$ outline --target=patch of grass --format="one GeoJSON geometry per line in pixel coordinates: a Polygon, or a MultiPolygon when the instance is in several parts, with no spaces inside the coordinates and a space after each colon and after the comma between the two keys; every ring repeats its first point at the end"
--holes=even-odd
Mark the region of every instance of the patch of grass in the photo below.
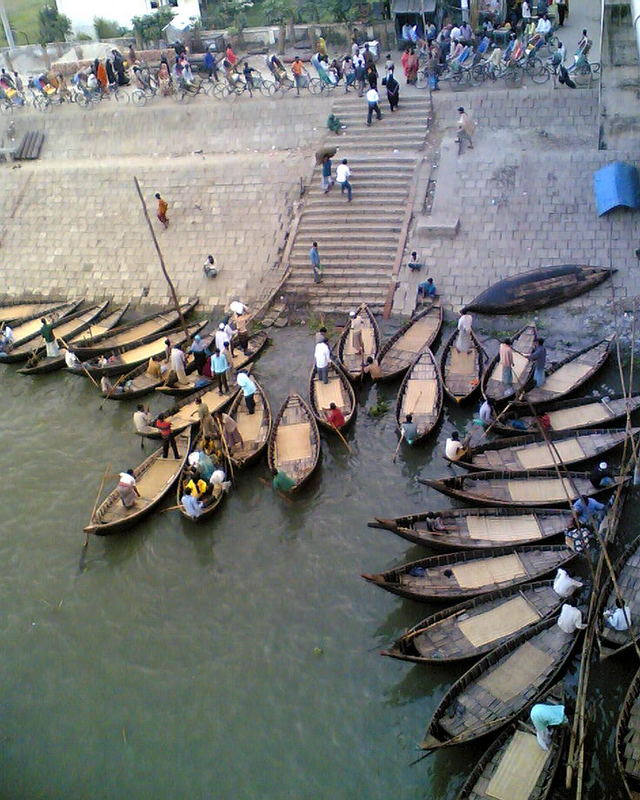
{"type": "MultiPolygon", "coordinates": [[[[13,30],[17,45],[32,44],[38,43],[39,39],[39,28],[38,13],[41,7],[45,4],[44,0],[5,0],[5,8],[13,30]]],[[[2,27],[0,25],[0,46],[6,46],[7,44],[2,27]]]]}
{"type": "Polygon", "coordinates": [[[327,328],[326,337],[331,340],[337,333],[337,330],[335,324],[329,320],[327,320],[322,316],[316,316],[312,315],[308,319],[306,324],[309,331],[316,333],[323,327],[327,328]]]}
{"type": "Polygon", "coordinates": [[[375,404],[371,405],[367,411],[368,415],[373,418],[378,418],[382,416],[388,412],[390,408],[390,404],[385,400],[379,398],[375,404]]]}

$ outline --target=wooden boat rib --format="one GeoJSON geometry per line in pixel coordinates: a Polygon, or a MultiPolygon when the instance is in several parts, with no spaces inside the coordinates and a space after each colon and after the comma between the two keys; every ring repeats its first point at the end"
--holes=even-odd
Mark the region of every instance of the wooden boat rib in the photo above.
{"type": "Polygon", "coordinates": [[[442,325],[443,311],[439,300],[435,300],[431,306],[423,309],[404,325],[381,347],[378,358],[380,368],[382,373],[378,380],[385,381],[399,377],[405,372],[420,353],[424,350],[431,347],[438,335],[442,325]]]}
{"type": "Polygon", "coordinates": [[[627,545],[616,562],[614,568],[620,593],[631,610],[631,629],[627,631],[617,631],[605,625],[603,619],[603,610],[615,608],[617,598],[610,575],[601,591],[598,623],[600,636],[608,646],[616,650],[632,644],[632,633],[637,639],[640,610],[640,535],[627,545]]]}
{"type": "MultiPolygon", "coordinates": [[[[153,340],[129,349],[124,349],[119,353],[114,353],[110,356],[107,365],[101,366],[99,362],[101,357],[83,362],[81,366],[66,369],[71,372],[80,375],[86,375],[87,372],[96,379],[106,376],[118,375],[128,372],[138,365],[148,362],[148,360],[165,352],[165,341],[169,338],[172,344],[184,344],[187,338],[182,329],[176,329],[166,332],[153,340]]],[[[188,338],[190,339],[206,325],[206,320],[188,325],[188,338]]]]}
{"type": "Polygon", "coordinates": [[[409,369],[402,382],[398,394],[396,404],[396,421],[399,428],[407,415],[411,413],[418,430],[418,437],[413,444],[418,443],[429,435],[439,420],[443,406],[443,396],[442,381],[436,360],[431,350],[425,350],[418,356],[409,369]]]}
{"type": "Polygon", "coordinates": [[[351,380],[355,380],[362,375],[362,367],[368,357],[377,358],[380,346],[380,334],[376,319],[366,304],[361,304],[355,315],[362,318],[365,324],[362,333],[364,348],[364,354],[357,353],[352,341],[351,328],[351,318],[345,326],[338,343],[338,360],[340,365],[351,380]]]}
{"type": "Polygon", "coordinates": [[[608,279],[616,271],[592,266],[568,264],[551,266],[514,275],[492,285],[464,307],[463,311],[468,312],[472,311],[484,314],[514,314],[533,310],[560,303],[586,292],[608,279]]]}
{"type": "Polygon", "coordinates": [[[443,387],[448,397],[457,403],[463,403],[469,401],[479,389],[482,377],[484,360],[483,351],[473,331],[471,333],[472,350],[467,353],[460,353],[455,347],[455,343],[458,337],[458,331],[455,330],[447,342],[440,360],[440,368],[443,380],[443,387]]]}
{"type": "Polygon", "coordinates": [[[568,431],[547,434],[547,438],[554,444],[551,450],[543,437],[535,434],[498,440],[485,445],[470,448],[460,460],[448,461],[472,470],[490,470],[517,471],[531,469],[549,469],[561,460],[565,466],[597,457],[623,444],[628,435],[638,436],[640,428],[632,428],[630,434],[624,429],[590,429],[579,431],[568,431]]]}
{"type": "Polygon", "coordinates": [[[320,436],[315,418],[310,408],[298,394],[290,394],[276,416],[271,434],[268,441],[267,457],[270,470],[276,469],[284,472],[297,483],[293,490],[300,488],[309,478],[318,465],[320,456],[320,436]]]}
{"type": "MultiPolygon", "coordinates": [[[[176,309],[158,313],[149,314],[98,337],[88,346],[79,346],[76,350],[76,354],[80,360],[88,360],[96,356],[122,348],[137,346],[157,337],[161,332],[180,324],[180,317],[176,309]]],[[[198,298],[180,306],[183,316],[187,315],[197,306],[198,298]]]]}
{"type": "Polygon", "coordinates": [[[254,462],[259,458],[266,446],[272,429],[273,422],[271,408],[267,396],[258,381],[253,377],[253,381],[256,386],[255,399],[255,414],[248,414],[242,393],[237,394],[227,413],[237,423],[239,431],[243,439],[243,447],[231,449],[231,458],[234,468],[240,468],[254,462]]]}
{"type": "Polygon", "coordinates": [[[363,574],[364,579],[392,593],[408,599],[432,602],[451,602],[534,580],[570,561],[576,553],[563,545],[541,545],[512,548],[505,547],[490,551],[465,551],[430,557],[403,564],[395,568],[379,574],[363,574]]]}
{"type": "Polygon", "coordinates": [[[134,470],[138,490],[142,496],[131,509],[127,509],[122,505],[117,488],[112,491],[98,507],[90,524],[83,529],[87,532],[99,535],[112,535],[131,527],[153,511],[175,484],[187,458],[190,448],[190,437],[186,433],[175,436],[180,458],[162,458],[162,447],[156,450],[140,464],[134,470]]]}
{"type": "Polygon", "coordinates": [[[580,494],[596,497],[613,491],[618,484],[627,480],[621,477],[617,479],[615,485],[609,488],[595,489],[589,479],[589,472],[565,472],[565,476],[561,481],[554,470],[529,470],[516,472],[500,471],[474,472],[443,479],[425,479],[417,478],[419,482],[429,486],[444,494],[476,505],[523,506],[566,506],[577,498],[573,488],[572,480],[580,494]]]}
{"type": "MultiPolygon", "coordinates": [[[[249,338],[247,355],[245,354],[236,346],[234,355],[231,366],[236,371],[245,367],[256,359],[268,342],[268,335],[267,331],[260,331],[249,338]]],[[[159,393],[166,394],[178,397],[188,395],[195,390],[195,383],[200,376],[193,372],[188,378],[187,384],[180,384],[173,386],[160,386],[156,389],[159,393]]],[[[209,346],[214,337],[214,332],[208,337],[209,341],[205,345],[209,346]]]]}
{"type": "MultiPolygon", "coordinates": [[[[219,508],[229,491],[222,489],[219,494],[213,495],[205,501],[202,511],[199,517],[195,518],[189,516],[184,508],[181,504],[181,499],[183,495],[183,487],[184,475],[187,464],[185,464],[180,474],[176,487],[176,503],[181,516],[185,519],[193,523],[200,523],[210,518],[219,508]]],[[[204,442],[204,437],[200,431],[197,436],[192,448],[191,452],[202,449],[204,442]]],[[[223,468],[228,481],[230,474],[229,461],[223,453],[223,468]]]]}
{"type": "Polygon", "coordinates": [[[640,799],[640,669],[635,675],[628,689],[617,720],[615,742],[616,761],[619,772],[628,796],[632,800],[640,799]]]}
{"type": "Polygon", "coordinates": [[[13,327],[16,325],[47,315],[64,305],[69,301],[61,300],[41,302],[32,303],[4,304],[0,306],[0,326],[7,324],[13,327]]]}
{"type": "Polygon", "coordinates": [[[536,544],[560,535],[574,524],[571,511],[544,509],[473,508],[469,509],[447,509],[414,514],[393,519],[377,519],[369,526],[385,528],[414,543],[440,550],[479,549],[536,544]],[[442,531],[434,529],[436,524],[443,524],[446,530],[442,531]]]}
{"type": "MultiPolygon", "coordinates": [[[[596,396],[561,400],[544,405],[544,413],[550,422],[550,431],[555,432],[566,430],[574,430],[602,425],[626,417],[628,404],[630,413],[640,410],[640,393],[631,395],[629,400],[621,394],[603,397],[596,396]]],[[[492,425],[492,432],[511,436],[528,432],[539,432],[535,417],[526,412],[521,415],[516,412],[492,425]],[[513,420],[517,420],[526,427],[515,427],[511,424],[513,420]]]]}
{"type": "Polygon", "coordinates": [[[327,422],[325,413],[329,408],[332,401],[341,410],[345,418],[345,427],[352,423],[355,416],[357,406],[354,389],[347,376],[336,362],[332,361],[329,366],[328,383],[325,384],[317,378],[317,369],[314,365],[311,371],[309,382],[309,390],[310,406],[317,423],[325,429],[333,431],[333,427],[327,422]]]}
{"type": "Polygon", "coordinates": [[[0,354],[0,359],[4,362],[8,363],[12,360],[10,357],[15,350],[21,347],[26,343],[38,336],[42,326],[41,317],[45,317],[49,321],[53,323],[58,323],[67,316],[77,311],[82,304],[83,299],[77,301],[65,303],[53,311],[46,314],[40,315],[13,328],[14,340],[14,345],[12,351],[0,354]]]}
{"type": "Polygon", "coordinates": [[[523,401],[532,404],[541,404],[557,400],[575,391],[593,377],[595,373],[603,367],[611,351],[614,339],[610,337],[584,348],[580,351],[564,359],[547,371],[544,386],[533,388],[524,395],[523,401]]]}
{"type": "Polygon", "coordinates": [[[535,325],[529,324],[519,330],[512,339],[513,355],[514,364],[512,369],[513,383],[511,388],[505,386],[502,382],[502,368],[499,362],[499,354],[487,365],[481,384],[483,396],[488,399],[495,401],[506,401],[514,397],[517,391],[525,388],[533,373],[534,363],[527,358],[532,352],[535,346],[536,330],[535,325]]]}
{"type": "MultiPolygon", "coordinates": [[[[481,757],[457,796],[457,800],[493,800],[497,797],[508,797],[512,800],[544,800],[548,797],[561,759],[567,732],[567,725],[552,728],[552,740],[548,751],[542,750],[538,743],[535,729],[527,720],[512,724],[492,743],[481,757]]],[[[554,686],[550,693],[539,701],[548,704],[564,704],[564,693],[554,686]]],[[[526,719],[528,707],[521,717],[526,719]]]]}
{"type": "Polygon", "coordinates": [[[418,663],[448,663],[481,657],[509,639],[551,614],[559,611],[563,601],[553,590],[553,579],[499,589],[471,599],[427,617],[412,627],[382,654],[396,659],[418,663]]]}
{"type": "Polygon", "coordinates": [[[563,632],[557,624],[557,616],[553,615],[537,623],[527,630],[506,642],[485,656],[456,681],[445,695],[433,715],[425,739],[421,744],[422,749],[433,750],[473,740],[497,730],[512,721],[547,692],[556,681],[578,642],[579,636],[563,632]]]}

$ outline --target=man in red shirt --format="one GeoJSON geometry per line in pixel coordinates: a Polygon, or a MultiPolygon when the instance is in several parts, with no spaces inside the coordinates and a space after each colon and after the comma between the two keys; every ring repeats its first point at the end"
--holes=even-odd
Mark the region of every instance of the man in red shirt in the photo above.
{"type": "Polygon", "coordinates": [[[236,67],[235,66],[237,62],[237,57],[232,48],[230,44],[229,44],[226,50],[226,57],[232,67],[236,67]]]}
{"type": "Polygon", "coordinates": [[[326,414],[327,422],[335,428],[338,429],[345,425],[345,418],[343,412],[332,402],[330,405],[329,410],[326,414]]]}
{"type": "Polygon", "coordinates": [[[180,459],[171,425],[171,423],[165,419],[165,415],[162,413],[158,415],[155,426],[161,431],[163,451],[163,459],[168,457],[169,446],[171,445],[175,459],[180,459]]]}

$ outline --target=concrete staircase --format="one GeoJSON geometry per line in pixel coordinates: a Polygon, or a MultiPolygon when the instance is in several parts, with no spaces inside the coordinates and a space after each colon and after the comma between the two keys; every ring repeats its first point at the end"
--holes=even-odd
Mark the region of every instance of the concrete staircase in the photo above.
{"type": "Polygon", "coordinates": [[[285,286],[285,292],[307,300],[313,309],[324,312],[347,311],[365,301],[376,311],[382,311],[390,287],[394,262],[404,247],[403,232],[408,199],[420,150],[423,146],[428,127],[429,103],[423,93],[401,94],[400,109],[392,114],[389,109],[384,88],[380,87],[384,102],[380,103],[383,119],[366,126],[367,103],[354,92],[335,96],[333,111],[348,128],[338,136],[327,134],[324,144],[340,147],[333,161],[334,169],[346,157],[352,172],[353,200],[350,204],[337,185],[325,196],[321,188],[321,169],[317,166],[307,192],[289,258],[290,275],[285,286]],[[313,240],[318,242],[323,268],[323,283],[314,284],[308,254],[313,240]]]}

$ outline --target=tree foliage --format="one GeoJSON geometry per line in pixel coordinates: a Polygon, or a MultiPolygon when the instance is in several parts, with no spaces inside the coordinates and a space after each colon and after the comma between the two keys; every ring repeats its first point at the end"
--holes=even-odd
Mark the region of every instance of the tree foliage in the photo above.
{"type": "Polygon", "coordinates": [[[211,24],[216,28],[227,28],[231,27],[241,30],[247,25],[246,9],[251,8],[253,4],[252,0],[221,0],[213,5],[213,9],[207,14],[207,22],[211,24]]]}
{"type": "Polygon", "coordinates": [[[147,15],[133,17],[131,21],[134,32],[139,36],[143,43],[147,43],[162,39],[164,35],[163,30],[173,19],[174,14],[172,8],[162,8],[147,15]]]}
{"type": "Polygon", "coordinates": [[[265,17],[267,24],[282,24],[296,18],[298,3],[294,0],[264,0],[261,7],[265,17]]]}
{"type": "Polygon", "coordinates": [[[67,35],[71,33],[72,29],[71,20],[66,15],[59,13],[55,3],[45,5],[39,10],[38,14],[40,41],[43,45],[50,42],[64,42],[67,35]]]}
{"type": "Polygon", "coordinates": [[[94,28],[97,39],[102,40],[120,37],[126,33],[126,29],[121,26],[115,21],[96,16],[94,19],[94,28]]]}

